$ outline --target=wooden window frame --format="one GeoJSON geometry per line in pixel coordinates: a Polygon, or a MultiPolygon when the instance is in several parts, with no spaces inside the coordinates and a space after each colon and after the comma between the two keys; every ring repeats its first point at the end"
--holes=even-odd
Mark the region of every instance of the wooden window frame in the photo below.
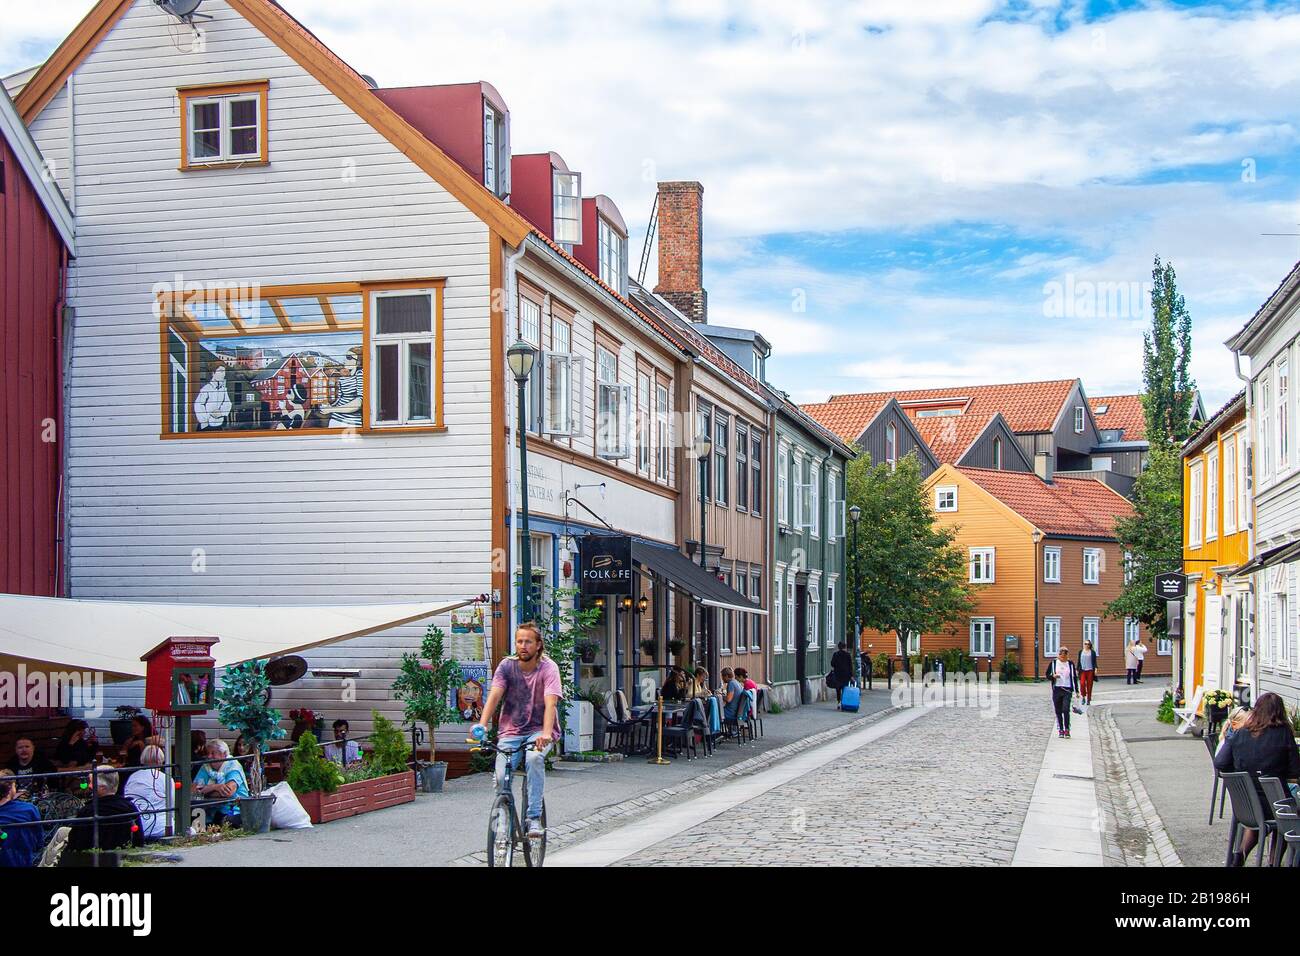
{"type": "Polygon", "coordinates": [[[287,429],[171,432],[171,364],[168,342],[169,330],[180,327],[187,352],[187,416],[191,416],[199,387],[196,364],[198,339],[222,338],[235,340],[252,336],[263,337],[344,330],[333,324],[332,315],[326,311],[325,325],[318,327],[291,326],[276,305],[279,300],[359,294],[362,303],[361,332],[363,399],[361,434],[397,435],[444,432],[444,323],[445,277],[423,279],[343,282],[257,287],[257,299],[269,301],[279,321],[275,326],[251,332],[237,328],[230,332],[211,332],[187,323],[175,326],[171,308],[163,305],[164,295],[158,298],[159,335],[160,413],[160,440],[256,439],[318,435],[337,436],[349,432],[347,427],[287,429]],[[370,421],[371,292],[425,289],[434,293],[433,389],[434,419],[433,424],[372,427],[370,421]]]}
{"type": "MultiPolygon", "coordinates": [[[[268,114],[270,80],[254,80],[241,82],[182,87],[177,89],[180,106],[180,171],[224,169],[269,165],[269,129],[268,114]],[[223,158],[211,162],[190,159],[190,116],[191,104],[198,100],[220,100],[256,94],[259,113],[258,120],[259,154],[255,157],[233,159],[223,158]]],[[[228,135],[228,130],[221,128],[223,138],[228,135]]]]}
{"type": "Polygon", "coordinates": [[[1061,583],[1062,552],[1062,548],[1058,546],[1046,546],[1043,550],[1043,583],[1061,583]],[[1055,558],[1055,572],[1054,576],[1049,576],[1047,558],[1048,553],[1052,553],[1055,558]]]}

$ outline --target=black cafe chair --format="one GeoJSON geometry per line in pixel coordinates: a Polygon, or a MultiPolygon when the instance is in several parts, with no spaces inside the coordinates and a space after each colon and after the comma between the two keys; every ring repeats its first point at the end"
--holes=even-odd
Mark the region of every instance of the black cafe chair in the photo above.
{"type": "Polygon", "coordinates": [[[679,719],[670,724],[665,724],[663,730],[665,751],[678,754],[685,753],[688,760],[693,759],[698,755],[695,740],[698,700],[692,699],[687,701],[679,719]]]}
{"type": "Polygon", "coordinates": [[[1217,748],[1217,738],[1213,735],[1206,734],[1203,739],[1208,750],[1214,777],[1209,813],[1209,825],[1212,825],[1215,817],[1214,807],[1217,796],[1219,807],[1218,817],[1222,819],[1224,811],[1224,806],[1227,796],[1227,787],[1222,785],[1220,772],[1214,765],[1214,759],[1217,748]]]}
{"type": "Polygon", "coordinates": [[[1270,834],[1275,834],[1277,825],[1265,808],[1254,779],[1254,775],[1248,772],[1221,773],[1232,808],[1232,814],[1229,833],[1226,865],[1230,867],[1245,830],[1252,830],[1258,833],[1255,849],[1257,866],[1262,866],[1264,845],[1270,834]]]}

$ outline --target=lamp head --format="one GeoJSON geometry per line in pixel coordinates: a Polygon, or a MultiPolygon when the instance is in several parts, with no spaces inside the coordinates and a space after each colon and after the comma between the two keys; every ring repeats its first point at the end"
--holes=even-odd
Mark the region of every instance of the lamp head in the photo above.
{"type": "Polygon", "coordinates": [[[861,519],[861,508],[856,505],[849,507],[849,516],[851,521],[856,524],[861,519]]]}
{"type": "Polygon", "coordinates": [[[712,450],[712,442],[710,438],[707,434],[700,434],[693,439],[692,448],[697,459],[708,458],[712,450]]]}
{"type": "Polygon", "coordinates": [[[520,339],[507,349],[507,363],[517,383],[523,383],[528,379],[535,364],[538,352],[532,345],[520,339]]]}

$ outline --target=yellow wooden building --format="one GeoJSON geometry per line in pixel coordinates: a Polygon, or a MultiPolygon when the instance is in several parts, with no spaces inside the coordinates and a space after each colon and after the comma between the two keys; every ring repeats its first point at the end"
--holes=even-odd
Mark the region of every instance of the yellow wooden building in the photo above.
{"type": "Polygon", "coordinates": [[[1247,442],[1245,391],[1234,397],[1183,445],[1183,567],[1188,576],[1188,592],[1184,607],[1184,632],[1181,686],[1189,702],[1198,690],[1249,688],[1252,678],[1253,643],[1248,575],[1229,576],[1249,560],[1249,532],[1253,520],[1252,501],[1247,479],[1247,442]]]}

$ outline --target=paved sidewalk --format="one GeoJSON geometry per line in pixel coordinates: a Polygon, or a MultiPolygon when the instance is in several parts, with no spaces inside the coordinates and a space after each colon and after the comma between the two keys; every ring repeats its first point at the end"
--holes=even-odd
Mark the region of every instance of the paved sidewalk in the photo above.
{"type": "Polygon", "coordinates": [[[1062,739],[1054,734],[1049,738],[1030,804],[1012,862],[1012,866],[1103,866],[1103,858],[1100,820],[1094,777],[1089,719],[1086,715],[1072,715],[1070,739],[1062,739]]]}
{"type": "MultiPolygon", "coordinates": [[[[415,802],[301,831],[278,831],[178,852],[183,866],[441,866],[483,850],[492,786],[490,774],[478,774],[448,782],[442,795],[418,794],[415,802]]],[[[863,696],[862,710],[857,716],[838,712],[833,702],[816,703],[774,715],[764,715],[765,736],[748,747],[724,744],[712,758],[689,761],[678,758],[665,767],[649,765],[643,757],[607,764],[558,763],[548,776],[546,792],[548,819],[553,828],[602,814],[617,806],[666,788],[688,787],[696,778],[787,746],[811,735],[846,727],[863,716],[889,708],[889,693],[881,686],[863,696]]]]}

